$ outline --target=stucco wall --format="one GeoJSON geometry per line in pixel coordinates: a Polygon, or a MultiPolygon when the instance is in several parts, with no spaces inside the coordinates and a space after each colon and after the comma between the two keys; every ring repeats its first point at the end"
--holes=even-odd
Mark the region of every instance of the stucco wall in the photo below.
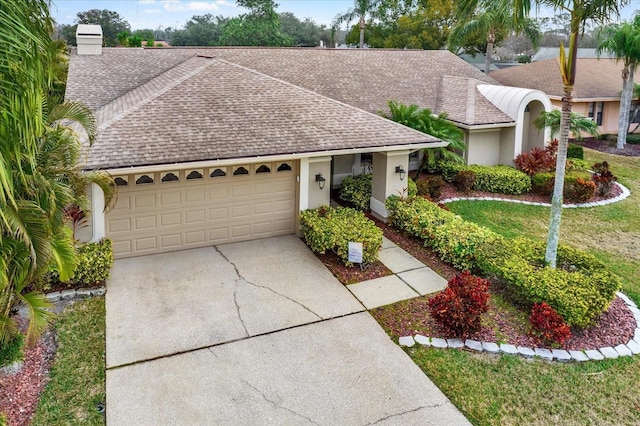
{"type": "MultiPolygon", "coordinates": [[[[598,131],[602,134],[618,134],[618,122],[620,102],[618,101],[605,101],[604,105],[602,125],[598,127],[598,131]]],[[[579,113],[588,116],[590,102],[582,102],[578,101],[573,103],[572,112],[579,113]]],[[[561,100],[552,100],[552,104],[560,109],[562,105],[561,100]]]]}
{"type": "Polygon", "coordinates": [[[490,165],[494,165],[498,164],[500,157],[501,131],[500,128],[495,130],[481,131],[472,131],[468,134],[467,149],[467,160],[468,164],[490,165]]]}

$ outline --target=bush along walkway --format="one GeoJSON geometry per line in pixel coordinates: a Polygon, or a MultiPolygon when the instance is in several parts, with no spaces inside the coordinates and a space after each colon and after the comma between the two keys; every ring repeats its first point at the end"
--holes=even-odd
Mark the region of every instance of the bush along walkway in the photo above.
{"type": "MultiPolygon", "coordinates": [[[[581,362],[594,360],[613,359],[640,354],[640,327],[636,327],[634,336],[629,342],[613,347],[606,347],[578,350],[569,350],[523,347],[510,344],[499,344],[495,342],[483,342],[470,339],[448,339],[436,337],[429,337],[418,334],[411,336],[404,336],[399,338],[399,346],[412,347],[416,344],[438,348],[466,349],[477,352],[484,352],[492,354],[501,354],[516,355],[528,358],[538,357],[545,360],[566,362],[571,361],[581,362]]],[[[634,302],[622,293],[618,291],[617,296],[621,298],[633,314],[637,324],[640,325],[640,311],[634,302]]]]}
{"type": "MultiPolygon", "coordinates": [[[[508,198],[494,197],[454,197],[452,198],[448,198],[438,201],[438,203],[445,204],[458,201],[496,201],[538,206],[550,207],[551,203],[517,200],[508,198]]],[[[620,188],[621,193],[615,197],[595,202],[563,204],[563,208],[587,208],[607,205],[621,201],[629,197],[631,193],[625,186],[617,182],[614,183],[620,188]]]]}

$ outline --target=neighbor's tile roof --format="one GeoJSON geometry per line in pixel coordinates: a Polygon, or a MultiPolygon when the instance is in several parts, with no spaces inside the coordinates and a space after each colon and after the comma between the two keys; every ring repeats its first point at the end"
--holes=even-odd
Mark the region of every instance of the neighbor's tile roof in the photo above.
{"type": "MultiPolygon", "coordinates": [[[[576,80],[574,87],[574,99],[604,98],[619,98],[619,93],[622,87],[622,80],[621,75],[623,64],[609,59],[577,59],[576,80]]],[[[490,75],[504,85],[535,89],[539,90],[550,96],[563,97],[563,85],[559,67],[559,60],[558,58],[507,68],[493,72],[490,75]]],[[[640,70],[635,75],[640,78],[640,70]]]]}
{"type": "Polygon", "coordinates": [[[323,151],[354,148],[364,148],[434,142],[438,140],[370,113],[252,70],[219,59],[200,57],[193,57],[97,109],[100,129],[98,138],[89,152],[87,168],[117,168],[133,166],[323,151]]]}

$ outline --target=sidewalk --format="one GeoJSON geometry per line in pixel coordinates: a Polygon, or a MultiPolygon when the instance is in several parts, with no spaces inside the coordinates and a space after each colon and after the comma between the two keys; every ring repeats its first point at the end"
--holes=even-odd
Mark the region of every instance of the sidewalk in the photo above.
{"type": "Polygon", "coordinates": [[[443,290],[447,284],[447,280],[440,276],[431,269],[389,240],[383,236],[383,243],[379,258],[382,263],[393,272],[393,275],[366,281],[346,286],[351,292],[367,309],[371,309],[400,301],[433,293],[443,290]]]}

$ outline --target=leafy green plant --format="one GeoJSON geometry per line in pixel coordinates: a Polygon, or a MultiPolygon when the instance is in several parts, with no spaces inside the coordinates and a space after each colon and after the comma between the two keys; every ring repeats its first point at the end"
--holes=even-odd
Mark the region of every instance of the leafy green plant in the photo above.
{"type": "Polygon", "coordinates": [[[382,230],[376,226],[374,222],[369,219],[361,212],[350,208],[322,206],[316,209],[306,210],[300,214],[300,225],[303,236],[312,251],[323,254],[328,251],[334,251],[347,266],[352,266],[348,259],[348,242],[361,242],[363,246],[363,265],[367,265],[376,261],[382,245],[382,230]]]}
{"type": "Polygon", "coordinates": [[[445,183],[441,176],[430,176],[424,179],[417,181],[417,195],[425,195],[429,197],[434,200],[440,198],[442,189],[445,183]]]}
{"type": "Polygon", "coordinates": [[[570,171],[586,171],[590,169],[591,168],[591,164],[586,160],[574,158],[567,160],[567,170],[570,171]]]}
{"type": "MultiPolygon", "coordinates": [[[[599,136],[598,127],[594,120],[579,113],[571,112],[569,126],[569,131],[577,140],[581,140],[583,133],[585,133],[595,137],[599,136]]],[[[534,124],[540,131],[546,127],[550,127],[552,137],[559,133],[561,122],[561,109],[554,109],[548,112],[543,111],[538,118],[535,119],[534,124]]]]}
{"type": "Polygon", "coordinates": [[[472,188],[479,191],[517,195],[528,193],[531,189],[531,180],[527,174],[512,167],[502,165],[492,166],[468,165],[446,162],[439,162],[438,167],[444,179],[449,182],[453,182],[457,173],[461,171],[473,171],[476,175],[476,180],[472,188]]]}
{"type": "Polygon", "coordinates": [[[428,303],[430,315],[446,332],[458,337],[465,337],[471,333],[479,331],[481,327],[481,315],[488,311],[489,291],[489,281],[472,275],[468,272],[463,272],[450,280],[445,290],[429,299],[428,303]]]}
{"type": "MultiPolygon", "coordinates": [[[[583,182],[591,180],[591,174],[585,171],[575,170],[571,170],[565,174],[564,189],[564,196],[569,200],[575,202],[585,202],[580,200],[587,200],[592,197],[584,199],[590,189],[590,185],[583,182]],[[578,183],[579,179],[583,184],[578,183]]],[[[531,177],[533,192],[541,195],[548,196],[552,195],[555,179],[555,172],[540,172],[531,177]]]]}
{"type": "Polygon", "coordinates": [[[352,204],[357,209],[363,211],[368,211],[370,207],[370,203],[372,183],[372,174],[361,174],[359,175],[346,177],[342,182],[342,186],[340,190],[340,197],[342,200],[352,204]]]}
{"type": "MultiPolygon", "coordinates": [[[[69,280],[62,282],[69,287],[89,287],[102,284],[108,279],[113,261],[112,241],[108,239],[103,239],[98,242],[81,244],[76,250],[77,254],[78,264],[75,273],[69,280]]],[[[48,286],[60,283],[59,276],[55,270],[50,272],[47,278],[48,286]]]]}
{"type": "Polygon", "coordinates": [[[584,150],[582,146],[571,143],[568,145],[567,158],[572,159],[584,159],[584,150]]]}
{"type": "Polygon", "coordinates": [[[22,361],[24,354],[24,334],[18,333],[13,336],[13,339],[6,343],[0,343],[0,367],[6,366],[11,364],[17,361],[22,361]]]}
{"type": "Polygon", "coordinates": [[[628,134],[627,136],[627,140],[626,142],[630,144],[640,144],[640,134],[628,134]]]}
{"type": "Polygon", "coordinates": [[[407,182],[407,194],[409,197],[413,197],[417,195],[417,186],[416,182],[412,179],[408,179],[407,182]]]}

